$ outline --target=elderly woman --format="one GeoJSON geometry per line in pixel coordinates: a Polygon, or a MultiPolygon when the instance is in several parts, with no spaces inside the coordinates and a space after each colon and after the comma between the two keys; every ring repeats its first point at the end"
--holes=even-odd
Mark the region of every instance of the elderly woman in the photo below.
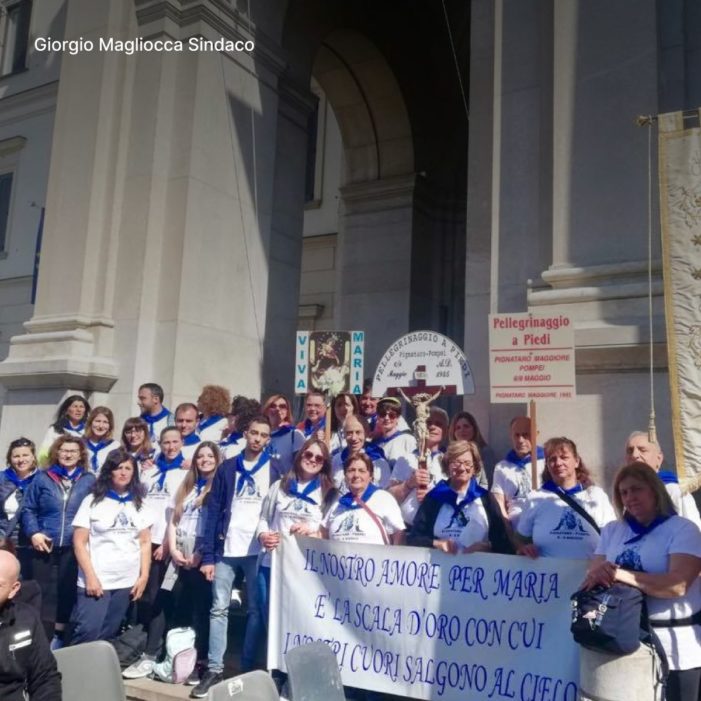
{"type": "Polygon", "coordinates": [[[293,466],[293,462],[305,439],[303,432],[297,429],[292,423],[292,410],[288,400],[283,394],[274,394],[267,399],[263,405],[262,412],[271,422],[271,436],[269,446],[271,454],[271,479],[275,481],[283,477],[293,466]]]}
{"type": "Polygon", "coordinates": [[[547,441],[544,447],[546,464],[541,477],[542,487],[528,496],[517,527],[519,541],[518,554],[534,557],[540,556],[576,559],[590,559],[599,543],[600,528],[616,518],[606,492],[593,485],[589,472],[578,454],[574,441],[565,437],[556,437],[547,441]]]}
{"type": "Polygon", "coordinates": [[[200,419],[197,426],[197,433],[202,441],[212,441],[217,443],[222,440],[223,434],[228,428],[227,416],[231,403],[231,396],[228,390],[222,386],[216,385],[205,385],[202,390],[197,400],[197,407],[200,414],[200,419]]]}
{"type": "Polygon", "coordinates": [[[345,481],[348,492],[336,500],[323,519],[320,528],[321,537],[344,542],[379,544],[399,544],[403,541],[404,524],[400,509],[395,499],[387,492],[372,484],[373,461],[365,453],[356,453],[349,456],[343,466],[345,481]]]}
{"type": "Polygon", "coordinates": [[[448,415],[444,410],[438,407],[431,407],[429,417],[426,423],[428,432],[426,443],[426,449],[428,454],[426,469],[420,469],[418,451],[405,455],[401,455],[396,461],[390,481],[389,491],[399,502],[404,520],[408,527],[412,525],[420,504],[427,493],[437,485],[444,477],[443,468],[443,455],[441,448],[446,438],[448,430],[448,415]]]}
{"type": "Polygon", "coordinates": [[[639,588],[646,595],[649,618],[657,633],[666,655],[670,670],[666,693],[667,701],[697,701],[701,679],[701,645],[698,626],[687,620],[701,609],[701,533],[694,523],[675,514],[673,505],[664,485],[653,469],[644,463],[636,462],[620,468],[615,478],[613,488],[613,501],[620,518],[602,528],[601,539],[583,585],[587,589],[600,585],[607,587],[617,582],[639,588]],[[685,619],[687,624],[678,625],[685,619]]]}
{"type": "Polygon", "coordinates": [[[261,607],[266,621],[268,617],[268,610],[270,574],[270,553],[279,545],[281,534],[286,533],[305,535],[313,535],[317,533],[320,523],[336,493],[331,476],[331,463],[328,448],[324,442],[314,436],[306,440],[295,459],[293,469],[280,480],[272,485],[263,502],[261,516],[256,533],[257,538],[265,550],[259,561],[258,579],[261,607]]]}
{"type": "Polygon", "coordinates": [[[71,395],[61,403],[57,411],[55,421],[50,426],[42,442],[38,455],[39,462],[43,467],[48,464],[50,450],[56,439],[62,435],[70,435],[76,437],[83,436],[86,424],[86,419],[90,411],[90,406],[87,400],[81,395],[71,395]]]}
{"type": "Polygon", "coordinates": [[[343,467],[349,456],[358,453],[364,453],[370,458],[373,464],[373,471],[371,481],[377,488],[386,489],[390,483],[391,470],[382,450],[371,443],[367,442],[369,427],[365,418],[357,415],[351,415],[344,421],[343,430],[347,445],[332,457],[331,462],[333,483],[341,494],[347,493],[347,488],[343,467]]]}
{"type": "Polygon", "coordinates": [[[426,495],[419,508],[407,537],[407,544],[424,547],[432,547],[447,553],[487,551],[491,549],[489,541],[489,521],[485,504],[489,492],[478,484],[478,476],[482,466],[479,450],[474,442],[456,441],[449,445],[442,459],[442,466],[447,479],[441,481],[426,495]]]}
{"type": "Polygon", "coordinates": [[[34,443],[26,438],[22,437],[12,441],[9,445],[6,458],[8,467],[0,475],[0,535],[11,540],[13,545],[16,549],[16,555],[21,564],[23,578],[31,578],[31,568],[32,550],[26,537],[20,529],[20,515],[24,494],[38,473],[37,468],[37,460],[34,443]]]}
{"type": "Polygon", "coordinates": [[[145,508],[143,490],[140,484],[137,464],[133,457],[121,448],[110,453],[101,469],[91,494],[85,497],[73,520],[73,547],[79,567],[77,582],[77,600],[71,616],[72,631],[71,644],[110,639],[117,634],[130,602],[141,597],[147,582],[151,556],[150,528],[153,515],[145,508]]]}
{"type": "Polygon", "coordinates": [[[114,450],[120,448],[119,442],[113,439],[114,427],[114,417],[112,412],[108,407],[98,406],[91,411],[87,418],[84,439],[88,453],[90,469],[95,473],[99,472],[107,457],[114,450]]]}
{"type": "Polygon", "coordinates": [[[64,434],[56,440],[49,453],[51,465],[47,470],[39,472],[25,493],[20,517],[22,530],[30,540],[34,550],[32,566],[34,579],[39,583],[45,604],[54,610],[46,614],[54,623],[55,634],[52,643],[52,650],[63,646],[64,631],[76,599],[77,564],[72,545],[73,528],[72,521],[82,501],[92,490],[95,480],[94,475],[87,469],[88,461],[86,450],[82,439],[64,434]]]}
{"type": "Polygon", "coordinates": [[[483,436],[475,418],[470,412],[464,411],[460,411],[452,417],[448,431],[448,441],[466,440],[475,442],[479,449],[483,465],[483,469],[481,482],[482,486],[491,485],[494,468],[497,461],[493,450],[487,443],[483,436]]]}

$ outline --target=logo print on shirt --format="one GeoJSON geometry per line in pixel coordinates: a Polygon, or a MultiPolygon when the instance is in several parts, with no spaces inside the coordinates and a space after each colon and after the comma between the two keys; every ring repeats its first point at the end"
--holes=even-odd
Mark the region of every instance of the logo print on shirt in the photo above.
{"type": "Polygon", "coordinates": [[[616,564],[625,569],[636,571],[644,571],[639,553],[636,548],[628,548],[617,556],[615,563],[616,564]]]}
{"type": "Polygon", "coordinates": [[[455,527],[461,529],[465,528],[468,524],[470,519],[466,517],[462,510],[460,510],[452,516],[448,525],[448,529],[455,527]]]}
{"type": "Polygon", "coordinates": [[[586,534],[586,530],[583,526],[579,517],[574,512],[571,508],[566,508],[563,513],[557,526],[551,533],[556,533],[565,531],[586,534]]]}
{"type": "Polygon", "coordinates": [[[136,527],[132,519],[126,514],[125,510],[121,509],[117,514],[111,527],[113,529],[117,528],[128,529],[132,529],[136,527]]]}
{"type": "Polygon", "coordinates": [[[515,498],[523,497],[527,496],[531,489],[531,478],[529,473],[527,469],[522,469],[519,474],[519,480],[516,493],[515,498]]]}
{"type": "MultiPolygon", "coordinates": [[[[355,521],[354,516],[351,512],[342,520],[338,527],[334,532],[335,534],[342,533],[349,533],[354,530],[355,521]]],[[[356,526],[355,530],[358,531],[358,527],[356,526]]]]}

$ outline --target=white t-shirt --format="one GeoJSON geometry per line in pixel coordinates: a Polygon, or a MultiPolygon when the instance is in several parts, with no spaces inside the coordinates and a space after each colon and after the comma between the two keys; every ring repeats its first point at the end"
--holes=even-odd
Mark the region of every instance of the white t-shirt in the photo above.
{"type": "Polygon", "coordinates": [[[185,460],[191,461],[198,446],[202,439],[198,436],[196,436],[197,440],[196,442],[189,437],[196,434],[189,434],[187,438],[193,441],[189,446],[184,443],[181,449],[181,452],[185,460]]]}
{"type": "MultiPolygon", "coordinates": [[[[380,489],[386,489],[390,483],[391,471],[390,467],[387,461],[382,458],[377,458],[372,460],[374,469],[372,483],[380,489]]],[[[348,492],[348,488],[346,484],[343,469],[343,460],[342,451],[333,456],[332,461],[332,478],[335,486],[342,495],[348,492]]]]}
{"type": "Polygon", "coordinates": [[[692,521],[701,528],[701,518],[694,497],[690,494],[682,494],[679,483],[666,483],[665,486],[668,493],[678,514],[692,521]]]}
{"type": "MultiPolygon", "coordinates": [[[[540,489],[530,494],[526,501],[518,523],[518,531],[521,535],[531,538],[537,547],[541,556],[575,559],[591,559],[601,537],[587,521],[553,492],[540,489]]],[[[600,528],[617,518],[607,495],[597,486],[591,486],[586,489],[571,496],[589,513],[600,528]]]]}
{"type": "MultiPolygon", "coordinates": [[[[322,521],[322,525],[327,529],[330,540],[337,540],[343,542],[374,544],[384,544],[382,534],[378,526],[366,510],[360,507],[351,509],[336,501],[322,521]]],[[[404,522],[398,504],[392,495],[382,490],[376,490],[366,503],[382,524],[388,536],[396,532],[404,530],[404,522]]]]}
{"type": "Polygon", "coordinates": [[[242,436],[232,443],[228,443],[224,446],[221,446],[223,460],[231,459],[239,455],[246,447],[246,438],[242,436]]]}
{"type": "MultiPolygon", "coordinates": [[[[109,441],[106,446],[103,447],[96,451],[91,448],[91,443],[87,440],[85,440],[88,458],[88,464],[92,472],[98,473],[102,467],[109,453],[121,447],[119,442],[115,440],[109,441]]],[[[99,445],[99,441],[98,443],[93,443],[93,447],[99,445]]]]}
{"type": "MultiPolygon", "coordinates": [[[[391,477],[391,483],[397,484],[408,480],[418,468],[418,454],[415,452],[408,455],[399,457],[396,462],[391,477]]],[[[434,488],[444,477],[442,466],[443,452],[437,451],[431,455],[431,459],[427,463],[429,478],[428,491],[434,488]]],[[[404,520],[407,524],[412,525],[419,507],[416,489],[412,489],[406,498],[400,506],[404,520]]]]}
{"type": "MultiPolygon", "coordinates": [[[[668,571],[670,554],[686,554],[701,558],[701,533],[695,523],[680,516],[673,516],[637,541],[626,545],[625,541],[635,537],[635,533],[625,521],[618,520],[608,524],[602,530],[601,539],[596,551],[596,555],[604,555],[608,561],[616,563],[628,569],[650,573],[664,573],[668,571]]],[[[671,628],[655,628],[666,654],[670,669],[683,670],[698,667],[701,663],[701,626],[683,626],[671,628]]],[[[701,579],[696,576],[685,596],[673,598],[646,597],[650,620],[664,620],[685,618],[701,610],[701,579]]]]}
{"type": "MultiPolygon", "coordinates": [[[[272,432],[269,447],[271,454],[271,479],[274,481],[282,477],[293,467],[294,457],[305,441],[304,433],[297,429],[289,431],[272,432]]],[[[239,452],[245,447],[245,441],[239,452]]],[[[231,457],[227,453],[227,457],[231,457]]]]}
{"type": "MultiPolygon", "coordinates": [[[[321,488],[317,487],[307,496],[317,503],[312,504],[301,498],[285,493],[280,488],[276,490],[274,510],[272,519],[268,521],[262,513],[257,530],[259,533],[272,531],[287,534],[294,523],[305,523],[317,530],[322,520],[322,495],[321,488]]],[[[297,485],[299,493],[303,491],[309,485],[309,481],[300,481],[297,485]]],[[[266,552],[261,563],[265,566],[270,566],[271,554],[266,552]]]]}
{"type": "MultiPolygon", "coordinates": [[[[530,460],[523,468],[505,459],[498,462],[495,467],[491,491],[495,494],[500,494],[504,496],[506,503],[508,516],[513,526],[516,527],[527,497],[532,490],[531,475],[531,465],[530,460]]],[[[543,459],[537,459],[538,486],[540,486],[540,476],[545,465],[543,459]]]]}
{"type": "MultiPolygon", "coordinates": [[[[72,522],[73,527],[87,528],[89,533],[87,547],[95,573],[104,590],[112,590],[130,588],[135,584],[140,572],[140,552],[139,533],[153,525],[153,514],[145,504],[138,511],[132,501],[122,504],[115,500],[107,497],[93,506],[93,495],[88,495],[82,502],[72,522]]],[[[79,568],[77,587],[85,588],[86,584],[84,572],[79,568]]]]}
{"type": "Polygon", "coordinates": [[[411,455],[417,448],[416,440],[412,434],[408,433],[403,433],[398,430],[390,438],[379,437],[373,442],[383,450],[391,469],[394,469],[394,466],[399,457],[411,455]]]}
{"type": "Polygon", "coordinates": [[[140,478],[146,490],[145,502],[153,514],[153,524],[151,528],[151,535],[152,543],[158,545],[162,544],[164,540],[169,516],[168,508],[178,488],[187,474],[187,470],[178,468],[167,471],[161,485],[159,481],[162,473],[156,464],[150,469],[141,471],[140,478]]]}
{"type": "Polygon", "coordinates": [[[223,431],[228,428],[228,422],[225,416],[221,418],[209,425],[203,428],[198,423],[197,433],[201,441],[210,441],[218,444],[221,440],[223,431]]]}
{"type": "MultiPolygon", "coordinates": [[[[189,557],[193,554],[195,539],[202,536],[205,522],[203,514],[206,507],[201,505],[197,507],[195,503],[198,497],[197,490],[193,487],[183,500],[181,518],[175,527],[176,543],[185,556],[189,557]]],[[[175,510],[175,495],[173,495],[168,507],[168,512],[171,513],[175,510]]]]}
{"type": "MultiPolygon", "coordinates": [[[[270,459],[252,476],[254,482],[253,486],[244,480],[241,492],[237,491],[243,479],[241,474],[237,474],[231,510],[231,517],[224,545],[224,557],[239,557],[258,554],[260,550],[260,544],[255,536],[256,528],[261,517],[262,502],[270,487],[270,459]]],[[[250,461],[243,460],[245,470],[252,471],[257,461],[250,461]]]]}

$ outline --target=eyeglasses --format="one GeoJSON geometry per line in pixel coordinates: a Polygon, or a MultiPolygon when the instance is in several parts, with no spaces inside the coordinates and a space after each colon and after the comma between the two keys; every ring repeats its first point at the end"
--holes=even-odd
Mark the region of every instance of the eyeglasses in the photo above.
{"type": "Polygon", "coordinates": [[[68,449],[60,448],[57,452],[61,454],[68,455],[76,455],[80,453],[80,450],[76,449],[68,449]]]}
{"type": "Polygon", "coordinates": [[[427,427],[435,426],[444,430],[448,427],[443,422],[436,420],[428,419],[426,422],[427,427]]]}
{"type": "Polygon", "coordinates": [[[145,429],[137,426],[138,427],[132,427],[125,429],[124,433],[126,434],[135,433],[145,433],[145,429]]]}
{"type": "Polygon", "coordinates": [[[474,463],[471,461],[457,460],[453,460],[448,464],[452,467],[462,467],[466,469],[470,469],[474,468],[474,463]]]}
{"type": "Polygon", "coordinates": [[[391,410],[380,410],[382,411],[378,411],[378,416],[381,418],[388,417],[394,419],[398,418],[399,416],[400,415],[396,412],[391,410]]]}
{"type": "Polygon", "coordinates": [[[302,458],[307,461],[312,462],[317,465],[323,465],[325,461],[324,455],[316,454],[308,450],[302,453],[302,458]]]}
{"type": "Polygon", "coordinates": [[[270,405],[270,408],[277,409],[287,409],[287,404],[283,402],[279,402],[281,403],[274,403],[270,405]]]}

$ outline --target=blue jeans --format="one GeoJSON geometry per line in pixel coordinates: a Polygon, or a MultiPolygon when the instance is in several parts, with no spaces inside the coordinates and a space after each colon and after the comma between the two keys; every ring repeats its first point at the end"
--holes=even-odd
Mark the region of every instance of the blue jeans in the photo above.
{"type": "Polygon", "coordinates": [[[223,672],[224,666],[223,660],[227,645],[228,617],[232,589],[236,568],[240,566],[244,572],[247,596],[248,612],[241,657],[241,671],[246,672],[254,669],[259,640],[264,632],[264,626],[261,614],[256,583],[256,571],[257,555],[239,557],[225,557],[216,564],[213,585],[213,600],[210,616],[210,624],[208,666],[209,670],[215,672],[223,672]]]}
{"type": "Polygon", "coordinates": [[[266,630],[269,628],[269,596],[270,588],[271,568],[267,566],[262,565],[258,567],[257,580],[259,604],[266,630]]]}

